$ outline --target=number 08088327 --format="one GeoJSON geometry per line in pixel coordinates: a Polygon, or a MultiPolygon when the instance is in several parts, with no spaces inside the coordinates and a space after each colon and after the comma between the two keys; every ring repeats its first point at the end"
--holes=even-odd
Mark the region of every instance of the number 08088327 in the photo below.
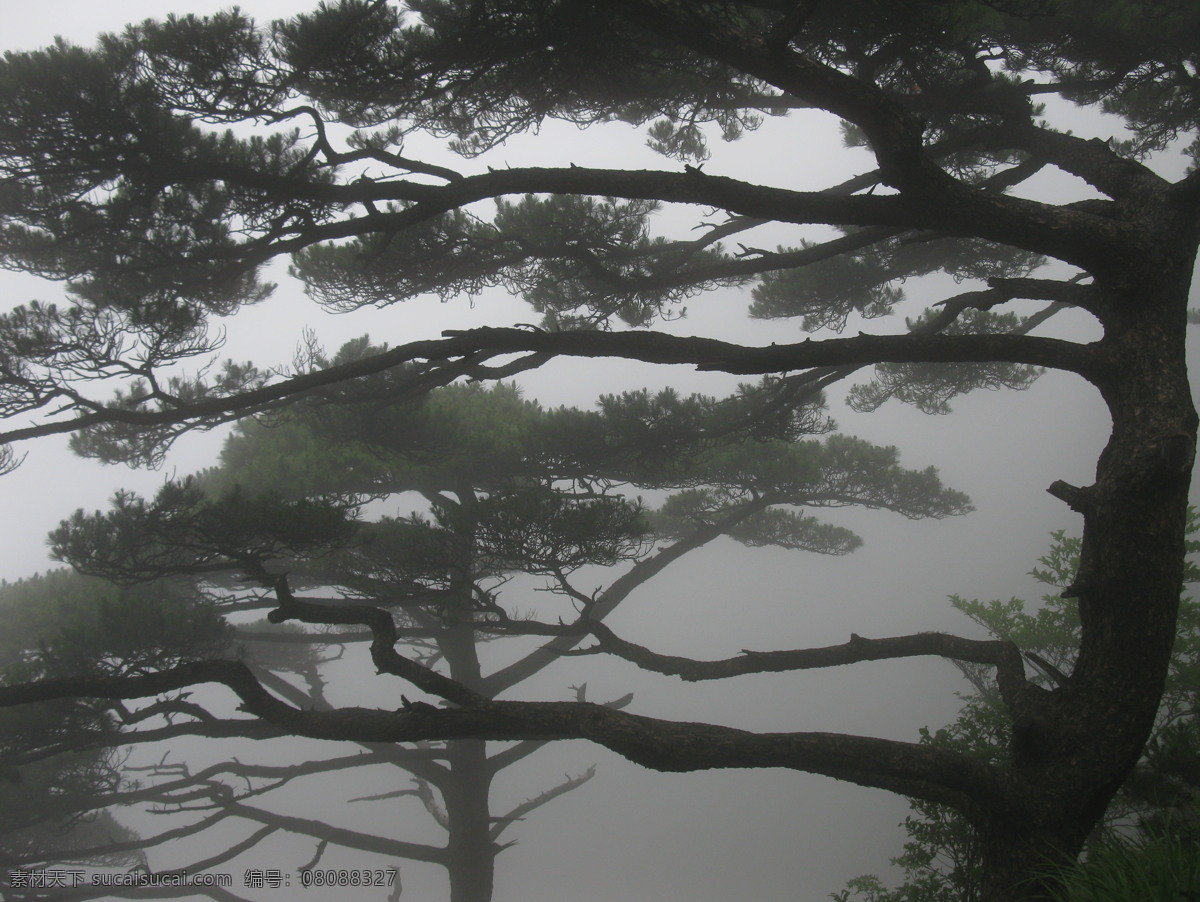
{"type": "Polygon", "coordinates": [[[301,884],[305,887],[348,886],[366,886],[393,887],[397,878],[397,868],[387,869],[304,869],[299,872],[301,884]]]}

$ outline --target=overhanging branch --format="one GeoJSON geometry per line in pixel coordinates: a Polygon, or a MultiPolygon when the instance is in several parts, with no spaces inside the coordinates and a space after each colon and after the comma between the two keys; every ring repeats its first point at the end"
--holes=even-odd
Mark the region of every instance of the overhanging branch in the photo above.
{"type": "Polygon", "coordinates": [[[441,710],[426,705],[391,711],[348,707],[331,711],[303,711],[270,697],[241,662],[213,661],[187,664],[154,674],[131,677],[84,677],[0,687],[0,707],[66,697],[141,698],[206,682],[223,683],[240,697],[242,709],[296,735],[330,740],[387,743],[472,738],[498,741],[588,739],[612,750],[634,762],[653,769],[680,772],[720,768],[783,768],[813,773],[948,804],[970,813],[1011,804],[1009,783],[999,771],[978,760],[947,749],[874,738],[810,732],[760,734],[718,725],[674,722],[627,713],[596,704],[572,702],[484,702],[469,707],[441,710]]]}
{"type": "MultiPolygon", "coordinates": [[[[1076,372],[1086,377],[1099,367],[1097,347],[1056,339],[1010,334],[984,335],[872,335],[757,347],[744,346],[709,338],[675,336],[649,331],[597,332],[549,332],[489,327],[462,331],[448,331],[443,338],[411,342],[362,359],[295,376],[259,388],[153,410],[106,407],[70,419],[0,432],[0,444],[115,425],[148,431],[185,423],[200,427],[259,412],[346,381],[363,378],[416,361],[427,361],[425,372],[414,380],[413,391],[436,387],[466,374],[489,378],[493,371],[508,375],[509,368],[484,369],[480,365],[488,359],[507,354],[535,355],[524,362],[539,362],[553,356],[611,357],[663,364],[693,365],[700,369],[746,375],[790,372],[817,367],[875,364],[882,362],[931,362],[944,363],[1005,361],[1076,372]]],[[[1002,291],[1012,297],[1019,288],[1049,293],[1048,286],[1031,281],[1015,285],[1003,284],[1002,291]]]]}

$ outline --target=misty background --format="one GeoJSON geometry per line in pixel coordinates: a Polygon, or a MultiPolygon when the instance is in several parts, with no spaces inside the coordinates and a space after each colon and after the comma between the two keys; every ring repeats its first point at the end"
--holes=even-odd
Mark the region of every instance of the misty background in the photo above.
{"type": "MultiPolygon", "coordinates": [[[[857,414],[839,402],[853,378],[830,391],[830,411],[842,432],[900,448],[904,467],[937,466],[946,485],[970,494],[976,512],[942,521],[908,521],[895,514],[859,510],[823,511],[821,517],[852,528],[866,540],[863,548],[843,558],[744,547],[724,539],[689,557],[633,595],[606,621],[618,634],[663,653],[703,658],[732,656],[742,649],[795,648],[843,643],[852,631],[869,638],[937,629],[978,637],[983,633],[950,608],[946,597],[1037,599],[1042,589],[1027,575],[1056,529],[1077,532],[1080,518],[1044,491],[1056,479],[1088,485],[1109,426],[1098,396],[1076,377],[1052,372],[1024,392],[978,392],[955,400],[951,416],[931,417],[892,401],[875,414],[857,414]]],[[[734,770],[667,775],[645,770],[598,746],[568,741],[552,745],[502,777],[496,794],[514,803],[596,763],[597,777],[513,828],[520,843],[497,858],[496,899],[691,902],[821,900],[860,873],[887,873],[888,859],[900,852],[907,804],[900,797],[795,772],[734,770]]],[[[754,729],[839,731],[914,741],[921,726],[940,727],[954,717],[965,685],[951,663],[934,659],[878,662],[822,671],[747,676],[697,685],[647,673],[621,661],[587,657],[564,660],[521,687],[522,698],[565,699],[581,681],[596,701],[635,693],[629,711],[754,729]]],[[[61,437],[26,443],[26,463],[0,481],[0,577],[12,581],[57,566],[48,556],[45,534],[76,508],[102,509],[118,487],[150,494],[169,476],[182,476],[215,463],[226,431],[189,434],[175,444],[163,471],[129,470],[73,457],[61,437]]],[[[534,321],[536,312],[498,291],[441,305],[435,298],[339,316],[319,309],[276,265],[276,296],[227,320],[223,356],[268,365],[288,365],[306,328],[331,352],[360,334],[392,345],[458,328],[534,321]]],[[[826,114],[801,112],[771,120],[740,144],[714,142],[706,173],[754,173],[769,185],[820,188],[865,169],[866,154],[842,148],[836,120],[826,114]]],[[[546,406],[590,406],[600,394],[645,387],[723,395],[739,382],[726,374],[599,360],[559,359],[519,378],[524,393],[546,406]]],[[[109,4],[56,0],[24,5],[4,0],[4,48],[32,50],[59,36],[89,46],[98,32],[171,12],[206,14],[229,6],[209,0],[175,4],[138,0],[109,4]]],[[[670,166],[618,126],[581,130],[559,124],[511,141],[466,167],[565,163],[630,168],[670,166]]],[[[407,775],[390,768],[325,779],[272,803],[281,810],[413,841],[437,839],[417,807],[411,822],[396,820],[397,806],[345,805],[343,799],[389,790],[377,780],[405,781],[407,775]]],[[[719,290],[689,301],[687,318],[661,327],[677,334],[712,334],[749,345],[799,340],[799,325],[748,319],[749,290],[719,290]]],[[[327,670],[331,703],[395,706],[399,685],[376,678],[361,644],[327,670]]],[[[321,890],[255,891],[239,889],[244,867],[292,869],[309,856],[274,839],[229,867],[237,890],[255,898],[321,897],[321,890]]],[[[238,746],[237,754],[280,764],[342,753],[331,743],[290,739],[238,746]]],[[[0,274],[0,305],[61,300],[62,287],[10,272],[0,274]]],[[[438,866],[402,863],[406,900],[444,897],[444,875],[438,866]]],[[[912,314],[954,292],[944,276],[906,284],[912,314]]],[[[1083,184],[1039,177],[1017,191],[1044,198],[1087,197],[1083,184]]],[[[240,8],[263,22],[308,8],[302,0],[246,0],[240,8]]],[[[195,740],[171,752],[200,766],[232,754],[217,742],[195,740]]],[[[1039,334],[1090,338],[1082,320],[1060,313],[1039,334]]],[[[195,845],[153,851],[156,870],[195,858],[195,845]]],[[[1099,117],[1080,117],[1075,132],[1107,137],[1112,129],[1099,117]]],[[[164,819],[130,814],[129,824],[145,832],[160,832],[164,819]]],[[[1179,174],[1184,158],[1168,155],[1153,164],[1165,174],[1179,174]]],[[[863,326],[867,331],[902,331],[895,316],[863,326]]],[[[504,641],[485,654],[499,663],[518,653],[504,641]]],[[[136,752],[157,759],[161,748],[136,752]]]]}

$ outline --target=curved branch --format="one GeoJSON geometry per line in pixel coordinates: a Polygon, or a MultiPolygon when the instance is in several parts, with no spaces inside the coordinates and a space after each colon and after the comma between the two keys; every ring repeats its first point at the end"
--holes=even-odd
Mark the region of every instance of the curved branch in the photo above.
{"type": "Polygon", "coordinates": [[[846,643],[827,647],[760,652],[744,649],[739,656],[720,660],[704,661],[656,653],[644,647],[620,638],[606,625],[596,622],[587,626],[598,642],[594,647],[568,654],[610,653],[636,664],[642,669],[677,677],[690,682],[720,679],[747,674],[828,668],[862,662],[926,656],[942,657],[950,660],[994,666],[1003,691],[1019,689],[1026,681],[1019,648],[1011,642],[996,640],[971,640],[943,633],[927,632],[904,636],[869,639],[853,634],[846,643]]]}
{"type": "Polygon", "coordinates": [[[138,698],[208,682],[223,683],[240,697],[242,709],[298,736],[345,741],[394,743],[452,739],[517,740],[588,739],[648,768],[679,772],[723,768],[784,768],[817,774],[947,804],[972,815],[986,810],[1009,809],[1018,801],[1002,772],[976,759],[944,748],[881,739],[813,732],[759,734],[724,726],[675,722],[631,714],[587,702],[485,702],[472,706],[445,710],[419,705],[390,712],[376,709],[344,708],[331,711],[302,711],[285,704],[266,693],[243,663],[232,661],[211,661],[186,664],[151,675],[128,677],[84,677],[0,687],[0,707],[66,697],[138,698]]]}
{"type": "Polygon", "coordinates": [[[221,259],[233,254],[250,266],[322,242],[404,230],[466,205],[507,195],[546,194],[604,196],[657,201],[721,209],[742,217],[791,223],[927,229],[980,237],[1063,259],[1089,269],[1103,261],[1105,252],[1127,245],[1134,236],[1128,226],[1084,210],[1032,201],[958,183],[946,175],[938,193],[943,202],[924,196],[846,194],[838,191],[800,191],[766,186],[724,176],[711,175],[689,166],[683,173],[672,171],[526,167],[490,171],[438,186],[398,181],[313,186],[320,195],[334,195],[340,203],[355,204],[407,201],[413,204],[405,209],[305,227],[289,237],[267,237],[257,242],[195,259],[221,259]]]}
{"type": "Polygon", "coordinates": [[[1004,129],[1005,137],[1010,138],[1012,144],[1051,162],[1063,171],[1079,177],[1107,196],[1118,201],[1144,192],[1160,194],[1169,189],[1170,183],[1141,162],[1120,155],[1105,141],[1098,138],[1087,139],[1035,125],[1027,119],[1004,129]]]}
{"type": "MultiPolygon", "coordinates": [[[[925,122],[895,95],[871,83],[802,54],[768,36],[739,33],[737,29],[702,22],[699,16],[671,16],[664,7],[635,0],[622,0],[617,6],[626,17],[655,32],[659,38],[721,61],[815,107],[826,110],[862,128],[879,162],[882,181],[899,189],[910,217],[932,214],[942,225],[925,220],[908,224],[924,228],[970,229],[974,234],[1081,264],[1080,252],[1099,264],[1105,262],[1077,243],[1078,233],[1069,236],[1065,233],[1081,227],[1104,245],[1123,232],[1128,240],[1137,237],[1122,229],[1103,226],[1097,220],[1086,225],[1058,207],[996,195],[985,199],[977,189],[956,180],[939,168],[922,142],[925,122]]],[[[1108,187],[1118,184],[1127,189],[1130,172],[1114,154],[1110,159],[1086,167],[1086,173],[1108,187]]],[[[1010,95],[1014,105],[1004,104],[1002,111],[1018,122],[1029,122],[1031,110],[1025,97],[1010,95]]],[[[789,222],[797,220],[760,211],[735,210],[789,222]]],[[[1137,173],[1140,182],[1151,173],[1143,167],[1137,173]]],[[[1054,136],[1049,130],[1024,129],[1043,133],[1054,136]]]]}
{"type": "Polygon", "coordinates": [[[210,766],[194,774],[134,790],[120,791],[104,797],[89,801],[88,808],[96,808],[114,804],[127,805],[164,797],[170,794],[190,790],[224,775],[245,779],[255,778],[276,780],[271,788],[276,788],[291,780],[328,772],[377,764],[388,761],[386,755],[369,753],[352,754],[330,759],[317,760],[277,766],[248,764],[233,760],[210,766]]]}
{"type": "MultiPolygon", "coordinates": [[[[1007,361],[1076,372],[1088,379],[1098,364],[1098,348],[1061,340],[1017,335],[887,335],[823,340],[765,347],[749,347],[707,338],[674,336],[648,331],[604,332],[538,332],[522,329],[488,327],[470,330],[445,332],[445,337],[407,343],[366,358],[291,377],[266,386],[158,410],[107,407],[66,420],[0,432],[0,444],[118,424],[145,430],[189,423],[199,428],[268,409],[291,399],[349,380],[362,378],[421,359],[431,364],[414,383],[414,391],[441,385],[472,371],[479,373],[482,361],[504,354],[532,354],[539,361],[550,356],[617,357],[653,363],[692,364],[701,369],[741,374],[779,373],[817,367],[873,364],[881,362],[962,362],[1007,361]]],[[[1063,294],[1038,280],[1019,280],[1019,286],[997,285],[1005,293],[1063,294]]],[[[1070,294],[1073,302],[1085,301],[1085,286],[1070,294]]]]}
{"type": "MultiPolygon", "coordinates": [[[[230,812],[223,810],[207,818],[148,837],[139,837],[131,840],[108,843],[104,845],[87,848],[54,850],[56,855],[65,859],[86,860],[92,858],[126,852],[136,852],[155,846],[196,835],[230,816],[230,812]]],[[[40,858],[14,862],[20,864],[35,864],[46,859],[40,858]]]]}
{"type": "Polygon", "coordinates": [[[367,627],[373,635],[370,651],[372,659],[379,673],[389,673],[407,680],[419,688],[459,705],[470,705],[482,700],[479,695],[462,684],[399,654],[395,648],[399,638],[393,616],[384,609],[367,605],[332,607],[303,600],[292,593],[286,576],[275,577],[265,571],[258,563],[251,567],[257,577],[274,587],[280,606],[267,615],[270,623],[280,623],[293,619],[308,623],[337,624],[360,624],[367,627]]]}

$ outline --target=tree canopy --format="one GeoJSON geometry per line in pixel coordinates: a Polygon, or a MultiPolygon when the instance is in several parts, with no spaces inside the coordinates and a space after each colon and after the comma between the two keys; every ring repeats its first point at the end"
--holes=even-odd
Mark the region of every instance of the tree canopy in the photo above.
{"type": "MultiPolygon", "coordinates": [[[[263,28],[238,12],[144,22],[87,50],[65,44],[5,59],[5,127],[0,146],[7,186],[2,247],[8,266],[66,281],[80,304],[19,307],[4,320],[9,414],[66,404],[55,421],[11,430],[11,439],[90,426],[144,434],[118,456],[149,455],[181,422],[209,422],[260,408],[317,384],[422,359],[445,380],[505,351],[604,354],[693,363],[738,372],[778,372],[831,364],[880,364],[887,395],[912,399],[927,374],[913,364],[939,361],[942,396],[979,384],[1021,384],[1034,366],[1089,369],[1082,349],[1022,334],[1021,321],[992,309],[1018,297],[1049,300],[1101,313],[1095,291],[1067,280],[1027,278],[1048,255],[1090,274],[1137,248],[1149,254],[1158,243],[1114,211],[1169,185],[1138,160],[1195,127],[1193,49],[1180,36],[1192,33],[1195,13],[1187,3],[1028,4],[912,3],[883,12],[875,4],[665,3],[592,4],[339,2],[263,28]],[[211,348],[204,320],[260,299],[272,288],[258,276],[264,262],[287,253],[314,299],[342,310],[432,293],[448,298],[500,285],[527,298],[556,333],[618,321],[647,326],[699,291],[756,281],[754,315],[802,317],[807,328],[840,328],[851,312],[879,317],[903,298],[897,281],[932,269],[991,283],[955,299],[912,333],[763,353],[683,339],[650,343],[626,335],[486,333],[391,350],[345,368],[278,381],[261,365],[230,364],[208,381],[158,373],[211,348]],[[405,139],[432,133],[467,158],[553,118],[581,124],[620,121],[647,126],[651,147],[694,162],[705,156],[714,125],[724,140],[737,139],[767,116],[798,108],[824,108],[847,123],[848,140],[870,148],[880,166],[840,185],[801,191],[707,174],[697,165],[657,172],[577,167],[464,171],[404,154],[405,139]],[[1133,138],[1115,144],[1077,139],[1045,124],[1040,98],[1058,95],[1123,115],[1133,138]],[[1008,190],[1051,166],[1092,184],[1104,199],[1055,206],[1020,198],[1008,190]],[[651,218],[667,203],[726,211],[686,241],[654,236],[651,218]],[[765,249],[739,241],[767,222],[837,225],[842,236],[765,249]],[[79,378],[102,374],[131,380],[112,403],[81,395],[79,378]],[[496,202],[491,218],[477,203],[496,202]]],[[[1170,193],[1188,196],[1192,178],[1170,193]]]]}
{"type": "MultiPolygon", "coordinates": [[[[1012,643],[923,634],[702,662],[666,657],[590,626],[601,648],[692,680],[928,653],[992,667],[1012,724],[1013,760],[1000,766],[932,746],[806,733],[761,736],[663,721],[577,703],[497,702],[400,655],[383,653],[393,670],[455,707],[433,712],[301,711],[271,698],[236,662],[4,687],[5,704],[69,695],[134,698],[212,678],[235,689],[248,710],[298,734],[375,740],[590,738],[653,768],[794,767],[953,806],[982,831],[986,899],[1014,899],[1043,891],[1027,879],[1044,847],[1076,852],[1137,760],[1153,725],[1175,634],[1196,423],[1184,358],[1184,334],[1200,224],[1200,174],[1163,167],[1161,151],[1197,152],[1197,8],[1184,0],[819,2],[627,0],[599,3],[343,0],[264,26],[237,12],[137,24],[86,49],[65,44],[5,57],[0,67],[0,256],[6,266],[65,282],[70,302],[19,306],[0,319],[0,411],[13,422],[2,441],[73,432],[77,450],[109,460],[155,463],[180,431],[273,412],[299,398],[337,405],[376,378],[407,396],[465,379],[507,379],[556,357],[618,357],[764,378],[722,406],[734,419],[777,425],[830,384],[873,366],[850,402],[866,410],[895,398],[934,413],[971,388],[1025,387],[1045,368],[1077,374],[1096,388],[1114,423],[1091,486],[1054,482],[1048,490],[1083,519],[1079,569],[1064,594],[1079,608],[1080,652],[1061,686],[1030,680],[1012,643]],[[542,322],[463,330],[325,361],[313,350],[285,374],[258,360],[189,373],[178,367],[213,352],[212,321],[270,293],[266,264],[285,256],[313,299],[339,310],[504,289],[528,300],[542,322]],[[870,163],[840,184],[808,184],[790,152],[774,172],[721,174],[713,141],[751,140],[765,117],[828,113],[870,163]],[[666,157],[659,169],[485,163],[486,152],[551,120],[617,129],[666,157]],[[749,286],[754,316],[794,318],[813,338],[758,347],[658,328],[697,293],[749,286]],[[903,280],[937,272],[964,283],[923,311],[906,307],[903,280]],[[1064,101],[1113,115],[1109,140],[1072,135],[1064,101]],[[1041,326],[1066,309],[1094,325],[1097,339],[1052,338],[1041,326]],[[1038,187],[1044,173],[1073,177],[1081,193],[1060,202],[1038,187]],[[658,227],[679,211],[690,214],[691,231],[658,227]],[[907,330],[881,318],[905,308],[907,330]]],[[[133,548],[129,576],[152,574],[216,514],[183,495],[124,502],[126,515],[180,531],[163,543],[133,548]]],[[[600,519],[603,503],[551,510],[533,493],[505,525],[548,517],[600,519]]],[[[719,525],[729,497],[690,494],[669,515],[719,525]]],[[[257,518],[241,526],[258,562],[290,543],[257,518]]],[[[80,560],[116,535],[79,520],[80,560]]],[[[794,535],[800,523],[790,514],[757,523],[764,535],[794,535]]],[[[820,452],[828,457],[880,454],[831,437],[820,452]]],[[[537,557],[534,533],[498,554],[537,557]]],[[[871,488],[851,473],[829,497],[871,488]]],[[[282,598],[279,619],[314,613],[282,598]]],[[[740,482],[738,500],[767,497],[740,482]]],[[[392,634],[376,617],[381,648],[392,634]]],[[[197,568],[229,559],[221,549],[197,568]]]]}

